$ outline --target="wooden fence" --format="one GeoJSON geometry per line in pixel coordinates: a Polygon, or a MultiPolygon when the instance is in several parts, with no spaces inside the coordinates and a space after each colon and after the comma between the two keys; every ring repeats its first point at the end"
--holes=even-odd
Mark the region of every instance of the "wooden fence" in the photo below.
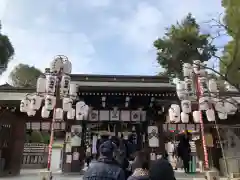
{"type": "Polygon", "coordinates": [[[48,149],[48,145],[41,143],[25,143],[24,148],[23,155],[22,168],[25,169],[38,169],[45,168],[47,167],[48,149]]]}

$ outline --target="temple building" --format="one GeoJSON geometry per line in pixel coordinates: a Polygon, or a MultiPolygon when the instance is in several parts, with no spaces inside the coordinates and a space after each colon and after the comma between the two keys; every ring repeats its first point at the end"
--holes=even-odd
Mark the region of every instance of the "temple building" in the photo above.
{"type": "MultiPolygon", "coordinates": [[[[170,141],[175,139],[178,133],[187,130],[196,136],[201,138],[199,134],[200,130],[199,124],[194,122],[192,118],[186,123],[169,123],[168,110],[170,105],[180,103],[176,93],[176,86],[170,83],[168,77],[152,76],[132,76],[110,75],[98,75],[76,74],[71,76],[71,82],[77,84],[78,88],[77,97],[77,101],[84,101],[89,108],[89,112],[87,118],[80,121],[75,119],[69,120],[65,115],[64,121],[59,121],[55,122],[54,127],[55,131],[62,131],[65,135],[61,168],[63,172],[79,172],[84,166],[85,153],[87,144],[92,146],[92,152],[96,154],[96,140],[103,136],[110,138],[114,136],[120,137],[127,139],[129,134],[133,135],[137,149],[146,148],[150,150],[150,154],[153,159],[162,155],[165,150],[165,144],[170,141]]],[[[36,91],[35,89],[23,88],[16,88],[7,84],[0,86],[0,163],[0,174],[4,175],[8,174],[15,175],[19,174],[23,161],[24,147],[27,131],[36,130],[50,132],[51,126],[52,118],[42,119],[40,110],[34,117],[28,117],[25,113],[21,113],[19,109],[20,102],[27,93],[32,93],[36,91]]],[[[215,123],[204,119],[205,129],[205,133],[216,134],[215,123]]],[[[231,125],[236,125],[240,113],[230,116],[226,121],[216,121],[220,124],[231,125]]],[[[197,143],[195,149],[201,158],[202,154],[202,150],[201,143],[197,143]]],[[[211,153],[216,149],[215,145],[209,146],[211,153]]],[[[39,162],[36,154],[33,161],[39,162]]],[[[237,93],[227,94],[233,96],[237,96],[237,93]]]]}

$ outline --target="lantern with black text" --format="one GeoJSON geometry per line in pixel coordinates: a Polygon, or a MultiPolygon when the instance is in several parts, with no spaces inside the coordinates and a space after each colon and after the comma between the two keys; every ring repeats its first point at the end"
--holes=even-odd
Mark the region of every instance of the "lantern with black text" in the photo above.
{"type": "Polygon", "coordinates": [[[67,119],[73,120],[75,117],[75,110],[76,109],[72,108],[67,112],[67,119]]]}
{"type": "Polygon", "coordinates": [[[216,80],[214,79],[210,79],[208,82],[208,88],[210,93],[213,93],[214,96],[214,93],[218,93],[219,91],[218,85],[216,80]]]}
{"type": "Polygon", "coordinates": [[[226,120],[228,116],[227,112],[224,110],[217,112],[218,116],[220,120],[226,120]]]}
{"type": "Polygon", "coordinates": [[[199,100],[199,109],[202,110],[208,110],[209,108],[210,102],[209,97],[200,97],[199,100]]]}
{"type": "Polygon", "coordinates": [[[63,111],[67,112],[68,111],[72,109],[73,100],[70,98],[65,98],[67,97],[63,98],[63,106],[62,104],[63,111]]]}
{"type": "Polygon", "coordinates": [[[47,74],[46,81],[46,92],[49,94],[54,94],[55,92],[57,79],[56,76],[48,75],[47,74]]]}
{"type": "Polygon", "coordinates": [[[187,78],[184,79],[185,84],[185,88],[187,93],[189,97],[194,97],[194,92],[193,81],[191,79],[187,78]]]}
{"type": "Polygon", "coordinates": [[[180,109],[179,105],[175,104],[172,104],[170,108],[169,115],[171,123],[172,122],[176,123],[180,122],[180,109]]]}
{"type": "Polygon", "coordinates": [[[183,112],[186,113],[190,113],[191,111],[191,101],[189,100],[182,100],[181,103],[181,107],[183,112]]]}
{"type": "Polygon", "coordinates": [[[61,85],[61,94],[63,95],[67,95],[69,90],[71,78],[69,77],[71,76],[65,75],[62,76],[61,85]]]}
{"type": "Polygon", "coordinates": [[[179,99],[182,100],[186,98],[186,96],[185,83],[182,81],[178,81],[176,85],[176,89],[177,93],[179,99]]]}
{"type": "Polygon", "coordinates": [[[181,119],[182,123],[188,123],[189,121],[189,115],[183,112],[181,112],[181,119]]]}
{"type": "Polygon", "coordinates": [[[215,121],[215,113],[213,109],[210,109],[206,110],[206,112],[207,120],[211,122],[211,121],[215,121]]]}
{"type": "Polygon", "coordinates": [[[40,76],[37,81],[37,84],[36,89],[37,93],[45,93],[46,89],[46,79],[47,78],[43,77],[40,76]]]}
{"type": "Polygon", "coordinates": [[[201,94],[206,95],[208,94],[208,88],[207,81],[206,77],[200,77],[199,80],[200,86],[201,94]]]}
{"type": "Polygon", "coordinates": [[[30,103],[30,109],[33,110],[39,110],[41,106],[42,102],[42,98],[41,97],[37,95],[33,95],[31,98],[30,103]]]}
{"type": "Polygon", "coordinates": [[[63,120],[63,109],[61,108],[56,108],[55,111],[55,119],[58,120],[63,120]]]}
{"type": "Polygon", "coordinates": [[[72,65],[70,61],[66,58],[66,59],[63,60],[63,72],[67,74],[70,74],[72,70],[72,65]]]}
{"type": "Polygon", "coordinates": [[[50,69],[52,73],[56,73],[60,72],[63,68],[63,58],[61,56],[57,56],[56,59],[55,57],[53,61],[52,61],[50,65],[50,69]]]}
{"type": "Polygon", "coordinates": [[[88,111],[89,109],[88,105],[84,104],[86,103],[82,101],[80,101],[76,103],[76,120],[82,120],[86,119],[88,115],[88,111]]]}
{"type": "Polygon", "coordinates": [[[193,111],[193,121],[196,123],[200,123],[201,113],[200,111],[193,111]]]}
{"type": "Polygon", "coordinates": [[[23,112],[27,112],[30,108],[29,109],[30,101],[26,98],[22,100],[20,104],[20,111],[23,112]]]}
{"type": "Polygon", "coordinates": [[[48,111],[54,110],[52,109],[55,107],[56,103],[56,97],[51,95],[47,95],[45,99],[45,106],[48,111]]]}
{"type": "Polygon", "coordinates": [[[74,83],[70,83],[69,94],[72,98],[75,98],[77,95],[77,85],[74,83]]]}
{"type": "Polygon", "coordinates": [[[183,71],[184,77],[192,77],[193,74],[192,65],[188,63],[184,63],[183,66],[183,71]]]}
{"type": "Polygon", "coordinates": [[[43,106],[42,109],[41,114],[42,118],[49,118],[50,114],[50,111],[47,110],[45,106],[43,106]]]}

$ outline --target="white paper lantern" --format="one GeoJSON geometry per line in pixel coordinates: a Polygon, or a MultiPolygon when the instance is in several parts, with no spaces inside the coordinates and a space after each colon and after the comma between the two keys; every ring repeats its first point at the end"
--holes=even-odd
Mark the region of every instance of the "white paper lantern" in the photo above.
{"type": "Polygon", "coordinates": [[[63,120],[63,109],[61,108],[56,108],[55,113],[55,119],[58,120],[63,120]]]}
{"type": "Polygon", "coordinates": [[[213,109],[208,109],[207,111],[206,109],[206,114],[208,121],[211,121],[209,122],[214,121],[215,121],[215,113],[213,109]]]}
{"type": "Polygon", "coordinates": [[[27,113],[27,115],[31,117],[31,116],[35,116],[36,112],[35,110],[28,110],[27,113]]]}
{"type": "Polygon", "coordinates": [[[181,112],[181,119],[182,123],[188,123],[189,121],[189,115],[183,112],[181,112]]]}
{"type": "Polygon", "coordinates": [[[69,90],[70,84],[71,79],[70,76],[66,75],[63,75],[61,81],[61,94],[66,95],[67,95],[69,90]]]}
{"type": "Polygon", "coordinates": [[[30,109],[30,100],[26,98],[22,100],[20,104],[20,111],[23,112],[28,112],[30,109]]]}
{"type": "Polygon", "coordinates": [[[63,62],[63,72],[67,74],[70,74],[72,70],[72,66],[71,62],[67,59],[66,58],[63,62]]]}
{"type": "Polygon", "coordinates": [[[206,65],[204,63],[200,63],[200,67],[199,76],[203,77],[207,77],[207,72],[205,68],[206,65]]]}
{"type": "Polygon", "coordinates": [[[193,63],[193,70],[195,74],[200,75],[201,67],[201,61],[199,60],[194,60],[193,63]]]}
{"type": "Polygon", "coordinates": [[[42,109],[41,114],[42,118],[49,118],[50,114],[50,111],[47,110],[45,106],[43,106],[42,109]]]}
{"type": "Polygon", "coordinates": [[[42,98],[41,97],[37,95],[33,95],[31,98],[30,103],[30,109],[33,110],[39,110],[42,104],[42,98]]]}
{"type": "Polygon", "coordinates": [[[191,101],[189,100],[182,100],[181,103],[181,107],[183,112],[186,113],[190,113],[191,111],[191,101]]]}
{"type": "Polygon", "coordinates": [[[185,85],[184,81],[178,81],[176,84],[176,88],[177,94],[179,99],[182,100],[186,98],[186,92],[185,85]]]}
{"type": "Polygon", "coordinates": [[[192,65],[188,63],[184,63],[183,66],[183,71],[184,77],[192,77],[193,73],[192,65]]]}
{"type": "Polygon", "coordinates": [[[207,81],[206,77],[201,77],[199,78],[200,90],[203,95],[207,95],[208,94],[208,90],[207,81]]]}
{"type": "Polygon", "coordinates": [[[238,103],[232,98],[227,98],[224,102],[224,106],[227,113],[228,114],[232,115],[235,114],[238,109],[238,103]]]}
{"type": "Polygon", "coordinates": [[[72,109],[73,100],[70,98],[65,98],[67,97],[63,98],[63,102],[62,100],[63,104],[62,106],[63,110],[64,111],[66,112],[72,109]]]}
{"type": "Polygon", "coordinates": [[[184,79],[185,85],[185,89],[189,97],[193,97],[194,95],[194,90],[193,83],[192,79],[186,78],[184,79]]]}
{"type": "Polygon", "coordinates": [[[222,111],[224,112],[219,112],[217,113],[220,120],[225,120],[229,117],[228,116],[227,112],[222,111]]]}
{"type": "Polygon", "coordinates": [[[69,95],[72,97],[76,97],[77,95],[77,85],[74,83],[70,83],[69,95]]]}
{"type": "Polygon", "coordinates": [[[216,80],[214,79],[210,79],[208,82],[208,87],[210,92],[213,93],[218,93],[219,91],[218,85],[216,80]]]}
{"type": "Polygon", "coordinates": [[[47,74],[46,81],[46,92],[50,94],[54,94],[55,92],[56,87],[57,77],[56,76],[48,75],[47,74]]]}
{"type": "Polygon", "coordinates": [[[201,119],[200,121],[201,116],[201,112],[199,111],[193,111],[193,121],[196,123],[200,123],[201,119]]]}
{"type": "Polygon", "coordinates": [[[48,111],[54,110],[52,109],[55,107],[56,103],[56,97],[51,95],[47,95],[45,99],[45,106],[48,111]]]}
{"type": "Polygon", "coordinates": [[[199,109],[202,110],[207,110],[211,107],[209,107],[210,103],[209,97],[200,97],[199,100],[199,109]]]}
{"type": "Polygon", "coordinates": [[[75,110],[76,109],[72,108],[67,112],[67,119],[73,120],[75,117],[75,110]]]}
{"type": "Polygon", "coordinates": [[[228,92],[238,92],[238,91],[235,87],[231,85],[226,81],[224,82],[225,88],[225,90],[228,92]]]}
{"type": "Polygon", "coordinates": [[[88,115],[88,111],[89,109],[88,105],[84,104],[86,103],[82,101],[80,101],[76,103],[76,120],[82,120],[86,119],[88,115]]]}
{"type": "Polygon", "coordinates": [[[46,78],[44,77],[39,77],[37,81],[37,88],[36,89],[37,93],[44,93],[46,90],[46,78]]]}
{"type": "Polygon", "coordinates": [[[55,59],[51,62],[50,67],[51,72],[56,73],[61,72],[59,71],[63,69],[63,60],[60,56],[55,58],[53,58],[55,59]]]}
{"type": "Polygon", "coordinates": [[[170,112],[169,117],[171,122],[177,123],[180,122],[180,106],[176,104],[172,104],[170,108],[172,110],[168,111],[170,112]]]}

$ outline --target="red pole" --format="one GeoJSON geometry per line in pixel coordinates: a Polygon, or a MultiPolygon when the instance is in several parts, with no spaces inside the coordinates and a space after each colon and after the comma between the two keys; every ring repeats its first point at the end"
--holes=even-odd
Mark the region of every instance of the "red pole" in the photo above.
{"type": "Polygon", "coordinates": [[[50,171],[51,165],[52,150],[52,146],[54,141],[54,131],[55,117],[56,108],[54,108],[53,116],[51,126],[51,132],[49,145],[48,154],[48,155],[47,170],[50,171]]]}
{"type": "MultiPolygon", "coordinates": [[[[206,144],[204,131],[204,127],[202,113],[200,110],[200,105],[199,103],[200,119],[200,125],[202,140],[204,154],[204,158],[205,168],[208,169],[209,169],[208,154],[206,144]]],[[[198,101],[200,97],[201,96],[203,95],[202,89],[201,91],[199,78],[197,75],[196,79],[196,83],[197,97],[198,101]]]]}

